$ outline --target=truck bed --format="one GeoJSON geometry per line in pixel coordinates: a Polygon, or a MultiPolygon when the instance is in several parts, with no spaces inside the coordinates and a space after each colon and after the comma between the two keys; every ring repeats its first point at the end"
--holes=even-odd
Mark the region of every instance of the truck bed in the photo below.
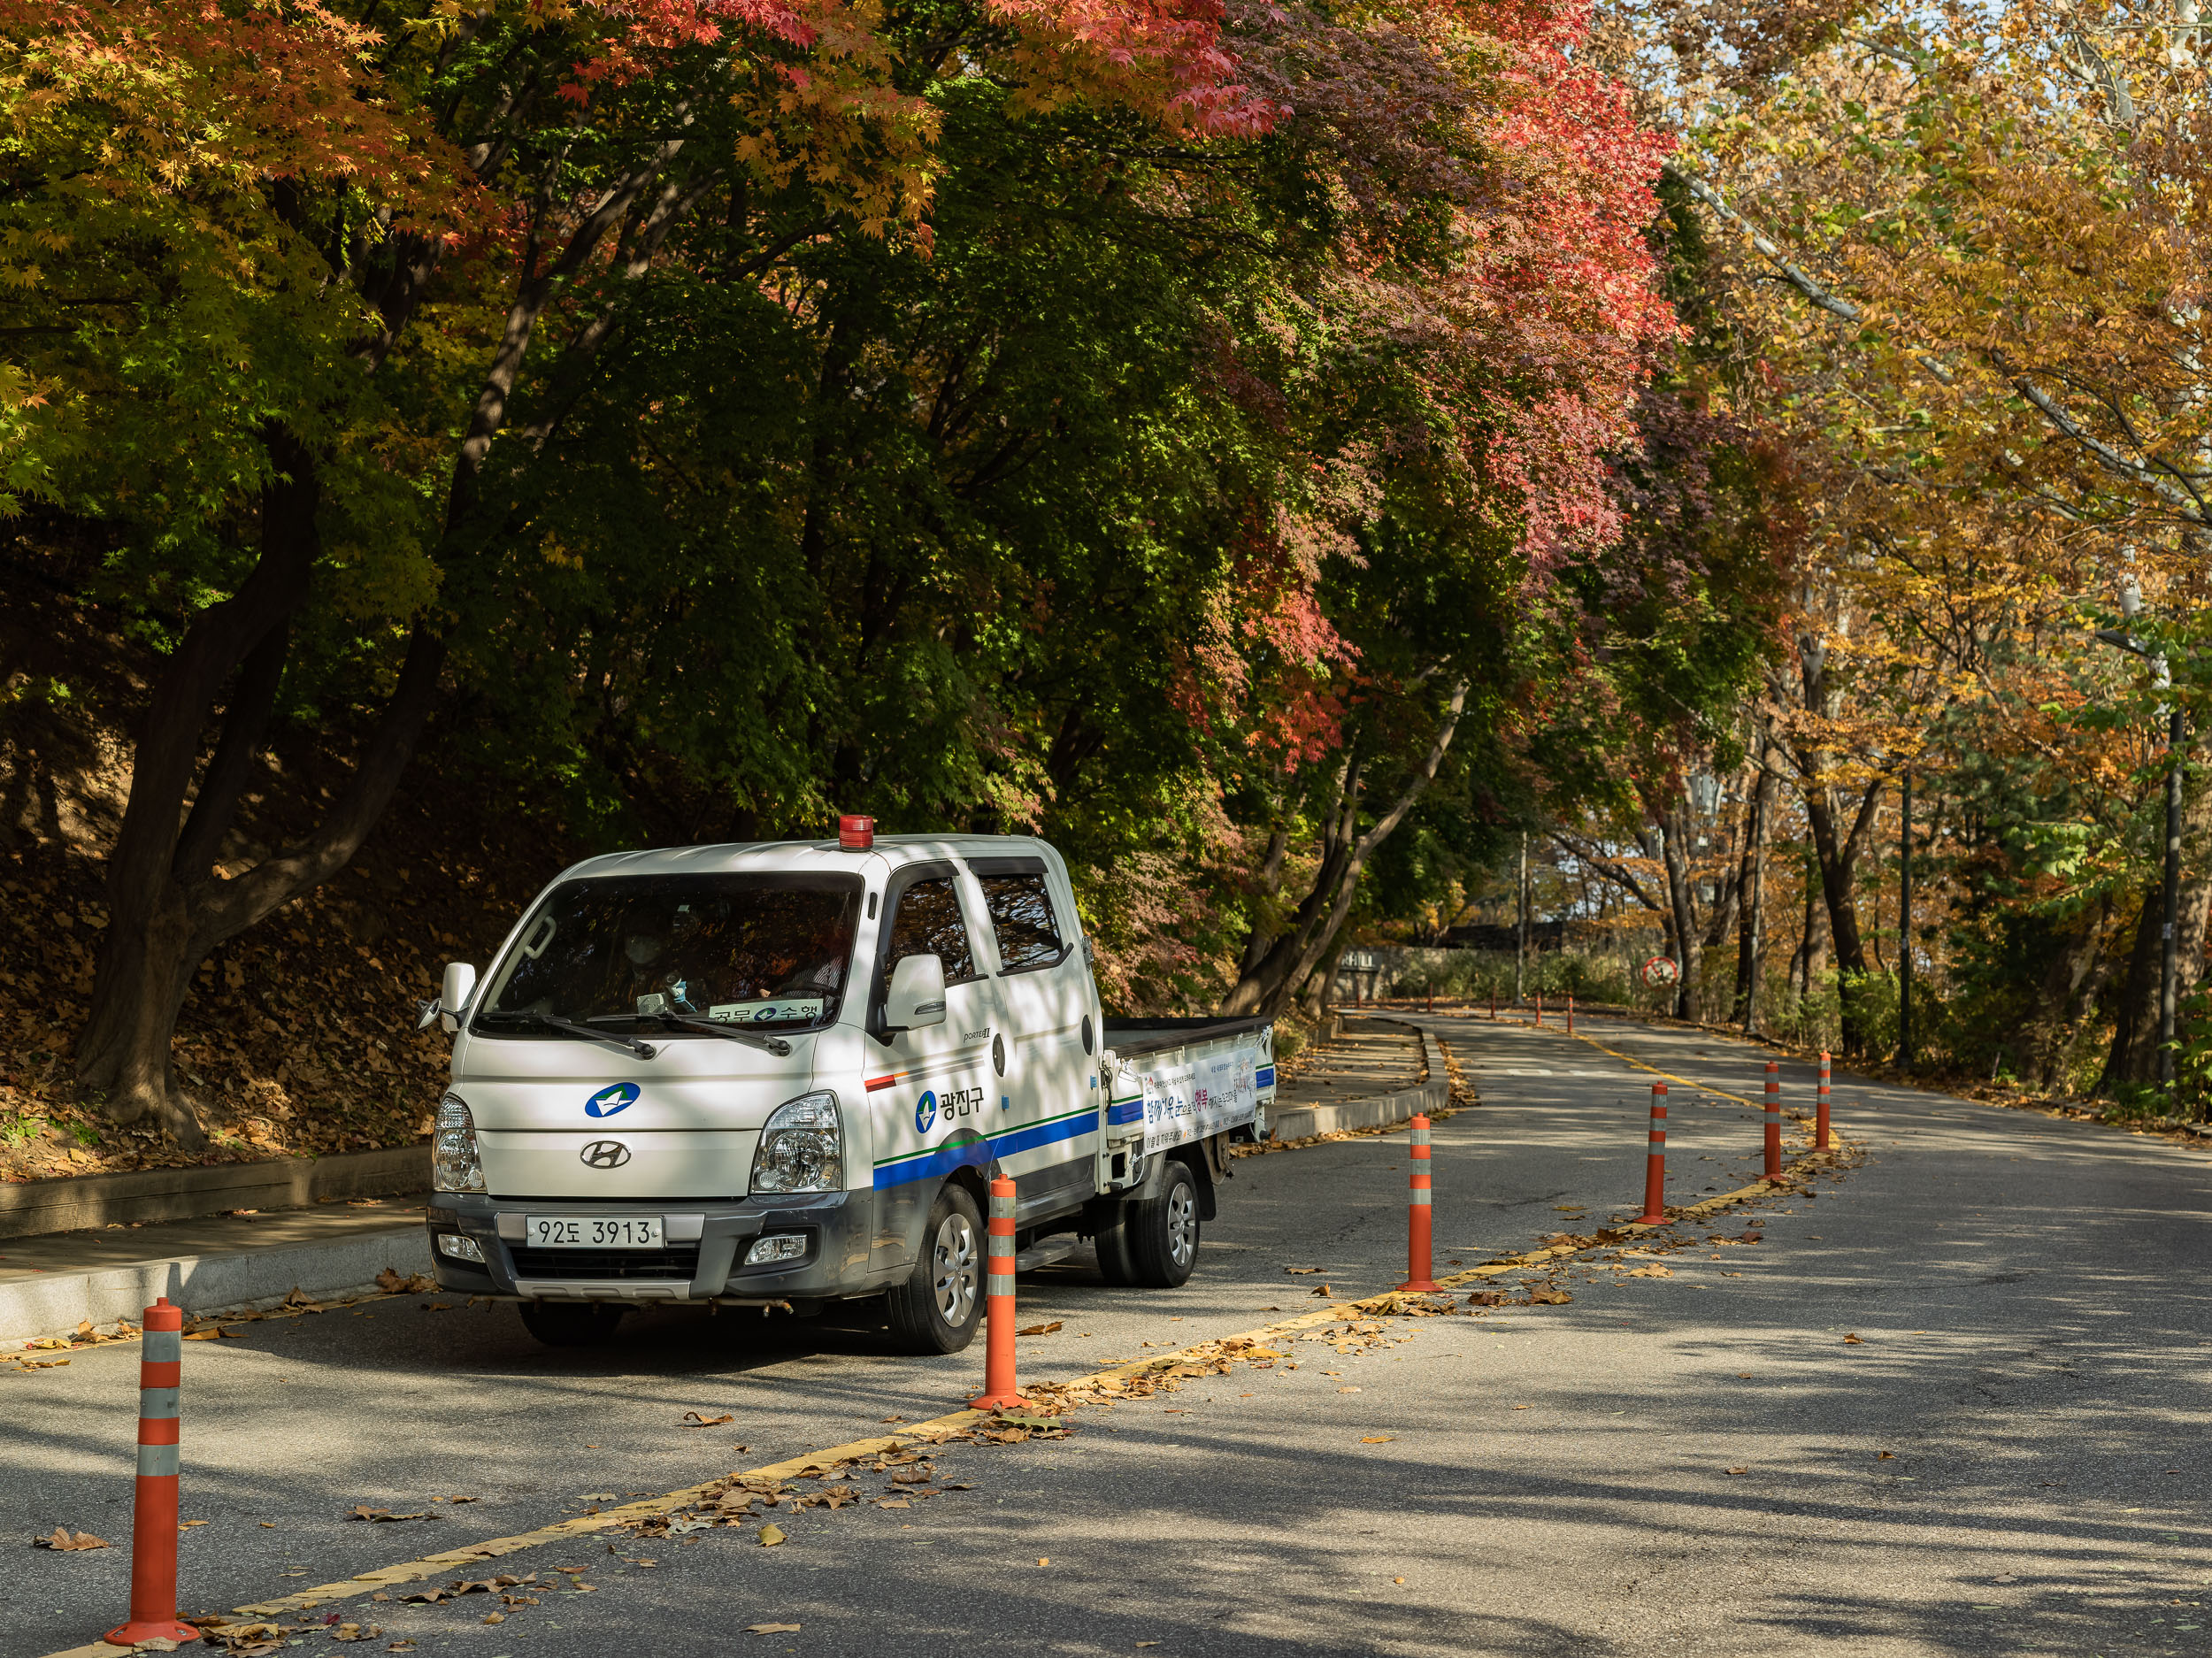
{"type": "Polygon", "coordinates": [[[1225,1017],[1107,1018],[1103,1022],[1104,1044],[1120,1056],[1128,1057],[1265,1029],[1272,1021],[1257,1015],[1225,1017]]]}

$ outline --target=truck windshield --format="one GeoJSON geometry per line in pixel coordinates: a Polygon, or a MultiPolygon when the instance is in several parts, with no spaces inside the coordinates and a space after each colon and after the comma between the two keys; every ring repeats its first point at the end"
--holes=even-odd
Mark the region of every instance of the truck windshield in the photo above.
{"type": "Polygon", "coordinates": [[[621,1025],[653,1021],[675,1034],[685,1019],[788,1030],[826,1024],[837,1015],[847,979],[863,886],[858,875],[687,874],[587,878],[561,883],[548,893],[528,919],[513,950],[480,1006],[480,1028],[556,1031],[538,1023],[542,1017],[621,1025]]]}

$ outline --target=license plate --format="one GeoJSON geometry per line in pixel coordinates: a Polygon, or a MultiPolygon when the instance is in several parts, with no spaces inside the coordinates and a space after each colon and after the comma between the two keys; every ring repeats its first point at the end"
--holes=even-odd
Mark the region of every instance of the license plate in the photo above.
{"type": "Polygon", "coordinates": [[[526,1237],[529,1247],[545,1248],[619,1248],[657,1249],[664,1247],[664,1227],[662,1217],[634,1217],[533,1216],[526,1217],[526,1237]]]}

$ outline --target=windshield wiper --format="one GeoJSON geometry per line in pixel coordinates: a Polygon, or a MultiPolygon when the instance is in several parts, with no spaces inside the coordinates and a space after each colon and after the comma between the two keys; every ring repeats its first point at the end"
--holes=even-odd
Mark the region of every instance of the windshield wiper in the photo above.
{"type": "Polygon", "coordinates": [[[488,1012],[477,1017],[480,1023],[516,1020],[534,1021],[557,1030],[617,1048],[644,1060],[652,1060],[658,1051],[648,1043],[595,1028],[590,1025],[539,1011],[519,1010],[488,1012]]]}
{"type": "Polygon", "coordinates": [[[721,1022],[699,1018],[664,1011],[656,1016],[665,1022],[714,1034],[757,1047],[778,1057],[787,1056],[791,1050],[789,1042],[780,1038],[764,1035],[721,1022]]]}

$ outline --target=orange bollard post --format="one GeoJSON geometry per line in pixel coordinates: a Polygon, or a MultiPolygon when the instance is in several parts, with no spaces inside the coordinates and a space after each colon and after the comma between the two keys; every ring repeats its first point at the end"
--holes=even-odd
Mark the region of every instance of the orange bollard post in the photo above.
{"type": "Polygon", "coordinates": [[[1566,1033],[1571,1036],[1574,1034],[1574,1021],[1575,1005],[1573,994],[1570,993],[1567,999],[1566,1023],[1566,1033]]]}
{"type": "Polygon", "coordinates": [[[1425,1292],[1439,1291],[1441,1287],[1432,1281],[1431,1158],[1431,1123],[1425,1115],[1416,1114],[1410,1120],[1410,1155],[1412,1161],[1409,1184],[1409,1280],[1396,1287],[1402,1291],[1425,1292]]]}
{"type": "Polygon", "coordinates": [[[1433,1010],[1433,990],[1431,986],[1426,992],[1425,1011],[1432,1014],[1433,1010]]]}
{"type": "Polygon", "coordinates": [[[1816,1148],[1824,1150],[1830,1148],[1832,1140],[1830,1117],[1831,1098],[1831,1055],[1824,1051],[1820,1057],[1816,1096],[1816,1148]]]}
{"type": "Polygon", "coordinates": [[[1764,1177],[1770,1179],[1778,1178],[1782,1173],[1780,1096],[1778,1063],[1769,1061],[1765,1069],[1764,1116],[1764,1177]]]}
{"type": "Polygon", "coordinates": [[[1534,996],[1534,1026],[1540,1028],[1543,1022],[1543,999],[1540,990],[1534,996]]]}
{"type": "Polygon", "coordinates": [[[983,1393],[971,1401],[972,1409],[989,1409],[1024,1406],[1031,1402],[1018,1392],[1016,1377],[1015,1208],[1016,1185],[1012,1179],[1000,1176],[990,1182],[987,1250],[987,1337],[986,1375],[983,1393]]]}
{"type": "Polygon", "coordinates": [[[125,1647],[155,1640],[197,1643],[202,1631],[176,1616],[180,1458],[180,1413],[181,1311],[164,1296],[146,1310],[142,1332],[141,1393],[132,1547],[129,1621],[102,1638],[109,1644],[125,1647]]]}
{"type": "Polygon", "coordinates": [[[1647,1224],[1664,1224],[1663,1195],[1668,1086],[1663,1082],[1653,1084],[1647,1134],[1647,1155],[1644,1210],[1639,1223],[1647,1224]]]}

